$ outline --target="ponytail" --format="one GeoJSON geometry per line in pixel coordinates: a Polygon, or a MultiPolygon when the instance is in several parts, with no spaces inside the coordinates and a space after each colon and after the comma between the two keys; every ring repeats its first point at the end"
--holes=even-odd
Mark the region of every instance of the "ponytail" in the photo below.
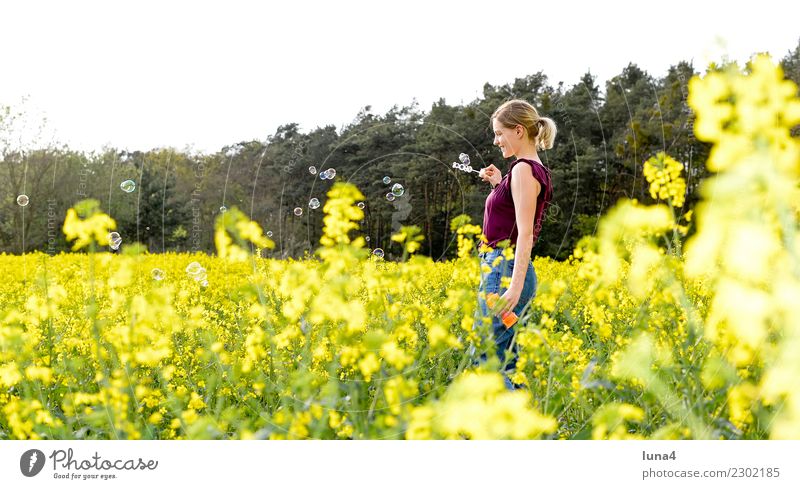
{"type": "Polygon", "coordinates": [[[538,148],[543,150],[552,149],[557,131],[555,123],[551,118],[545,117],[540,117],[537,121],[538,131],[536,138],[538,148]]]}

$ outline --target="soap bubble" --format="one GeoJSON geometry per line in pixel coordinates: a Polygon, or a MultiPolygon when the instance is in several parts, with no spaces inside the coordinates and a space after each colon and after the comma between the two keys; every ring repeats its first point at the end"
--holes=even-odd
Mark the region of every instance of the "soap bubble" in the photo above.
{"type": "Polygon", "coordinates": [[[363,202],[358,202],[357,206],[359,207],[357,208],[364,209],[365,207],[365,203],[363,202]]]}
{"type": "Polygon", "coordinates": [[[469,156],[465,153],[460,153],[459,158],[459,159],[462,163],[466,165],[470,165],[470,160],[469,156]]]}
{"type": "Polygon", "coordinates": [[[16,201],[18,205],[24,207],[28,205],[29,201],[29,197],[26,194],[22,194],[17,197],[16,201]]]}
{"type": "Polygon", "coordinates": [[[157,281],[162,281],[165,277],[165,272],[162,270],[158,268],[154,268],[151,272],[152,278],[157,281]]]}
{"type": "Polygon", "coordinates": [[[384,258],[384,252],[381,248],[377,248],[373,250],[372,254],[377,257],[380,258],[384,258]]]}
{"type": "Polygon", "coordinates": [[[320,203],[318,199],[316,198],[312,198],[309,202],[309,204],[308,204],[311,209],[316,209],[320,207],[320,203]]]}
{"type": "Polygon", "coordinates": [[[112,232],[108,234],[109,245],[112,250],[118,250],[122,242],[122,239],[118,232],[112,232]]]}
{"type": "Polygon", "coordinates": [[[294,210],[294,214],[297,216],[302,216],[303,212],[302,208],[298,207],[297,206],[294,210]]]}
{"type": "Polygon", "coordinates": [[[271,231],[267,231],[266,236],[271,238],[273,236],[273,232],[271,231]]]}
{"type": "Polygon", "coordinates": [[[386,200],[391,202],[395,200],[396,196],[391,192],[390,192],[386,194],[386,200]]]}
{"type": "Polygon", "coordinates": [[[207,279],[202,279],[204,280],[200,281],[200,285],[205,288],[205,286],[206,288],[209,284],[207,279]]]}
{"type": "Polygon", "coordinates": [[[371,238],[368,236],[366,236],[365,239],[366,242],[369,242],[371,238]]]}
{"type": "Polygon", "coordinates": [[[383,183],[389,185],[387,184],[391,183],[391,178],[389,176],[385,176],[383,179],[383,183]]]}
{"type": "Polygon", "coordinates": [[[321,180],[324,180],[328,178],[328,174],[327,171],[323,171],[319,173],[319,176],[321,180]]]}
{"type": "Polygon", "coordinates": [[[190,275],[194,275],[198,273],[201,269],[203,269],[202,265],[195,261],[187,265],[186,270],[185,268],[186,273],[190,275]]]}
{"type": "Polygon", "coordinates": [[[227,212],[227,207],[223,205],[219,209],[220,213],[223,213],[227,212]]]}
{"type": "Polygon", "coordinates": [[[325,171],[329,174],[328,175],[327,178],[332,180],[333,179],[334,179],[336,175],[336,170],[333,168],[331,168],[325,171]]]}
{"type": "Polygon", "coordinates": [[[399,197],[403,195],[405,190],[403,186],[399,183],[396,183],[392,186],[391,193],[397,197],[399,197]]]}
{"type": "Polygon", "coordinates": [[[188,276],[197,282],[201,283],[205,281],[207,286],[207,271],[202,265],[195,261],[190,263],[185,270],[188,276]]]}
{"type": "Polygon", "coordinates": [[[132,180],[124,180],[120,185],[121,190],[127,193],[131,193],[135,190],[136,186],[135,182],[132,180]]]}
{"type": "Polygon", "coordinates": [[[317,170],[315,166],[310,166],[308,169],[310,174],[313,175],[315,175],[317,172],[317,170]]]}

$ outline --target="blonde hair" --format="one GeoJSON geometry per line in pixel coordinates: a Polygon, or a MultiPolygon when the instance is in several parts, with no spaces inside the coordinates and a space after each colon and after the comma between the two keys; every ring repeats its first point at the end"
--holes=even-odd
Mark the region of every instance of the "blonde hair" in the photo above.
{"type": "Polygon", "coordinates": [[[551,118],[545,117],[541,117],[538,112],[531,104],[526,101],[517,99],[507,101],[497,108],[490,119],[490,124],[495,118],[506,128],[512,129],[518,125],[523,126],[526,130],[529,137],[535,144],[537,148],[546,150],[552,148],[557,131],[555,123],[551,118]]]}

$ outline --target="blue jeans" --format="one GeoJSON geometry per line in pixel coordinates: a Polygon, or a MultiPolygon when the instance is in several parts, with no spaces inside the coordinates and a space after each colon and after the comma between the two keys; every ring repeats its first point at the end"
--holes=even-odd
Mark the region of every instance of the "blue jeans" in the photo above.
{"type": "MultiPolygon", "coordinates": [[[[503,249],[496,249],[491,251],[480,254],[481,264],[481,276],[479,292],[483,292],[484,298],[479,293],[478,300],[479,308],[477,321],[481,321],[483,317],[490,317],[492,322],[492,329],[497,355],[499,359],[506,386],[511,389],[516,388],[508,378],[508,372],[512,371],[515,367],[518,355],[518,347],[514,340],[517,323],[510,328],[506,328],[500,317],[492,315],[484,297],[491,293],[496,293],[502,296],[506,289],[501,287],[501,277],[512,277],[515,259],[505,260],[502,255],[503,249]],[[492,269],[488,273],[484,271],[484,264],[492,269]],[[494,260],[500,257],[499,263],[493,266],[494,260]]],[[[526,272],[523,288],[518,302],[513,311],[519,318],[535,296],[537,285],[537,278],[531,259],[526,272]]],[[[483,354],[480,361],[485,361],[487,357],[483,354]]]]}

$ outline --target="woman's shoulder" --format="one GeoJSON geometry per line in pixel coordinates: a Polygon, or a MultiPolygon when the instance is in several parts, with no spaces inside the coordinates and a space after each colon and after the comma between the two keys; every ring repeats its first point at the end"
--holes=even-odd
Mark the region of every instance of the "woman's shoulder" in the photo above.
{"type": "Polygon", "coordinates": [[[514,171],[522,171],[517,163],[523,162],[528,164],[531,169],[534,176],[539,180],[549,177],[549,169],[540,162],[536,160],[528,159],[517,159],[512,163],[510,173],[514,171]]]}
{"type": "Polygon", "coordinates": [[[551,185],[550,170],[540,162],[530,159],[519,159],[514,161],[510,170],[508,173],[510,179],[511,173],[525,171],[518,163],[523,162],[527,163],[531,170],[531,174],[540,186],[539,193],[543,187],[547,193],[549,190],[551,185]]]}
{"type": "Polygon", "coordinates": [[[512,167],[516,167],[518,163],[523,162],[528,164],[533,168],[542,168],[542,169],[546,168],[543,163],[537,160],[525,158],[518,158],[512,163],[512,167]]]}

